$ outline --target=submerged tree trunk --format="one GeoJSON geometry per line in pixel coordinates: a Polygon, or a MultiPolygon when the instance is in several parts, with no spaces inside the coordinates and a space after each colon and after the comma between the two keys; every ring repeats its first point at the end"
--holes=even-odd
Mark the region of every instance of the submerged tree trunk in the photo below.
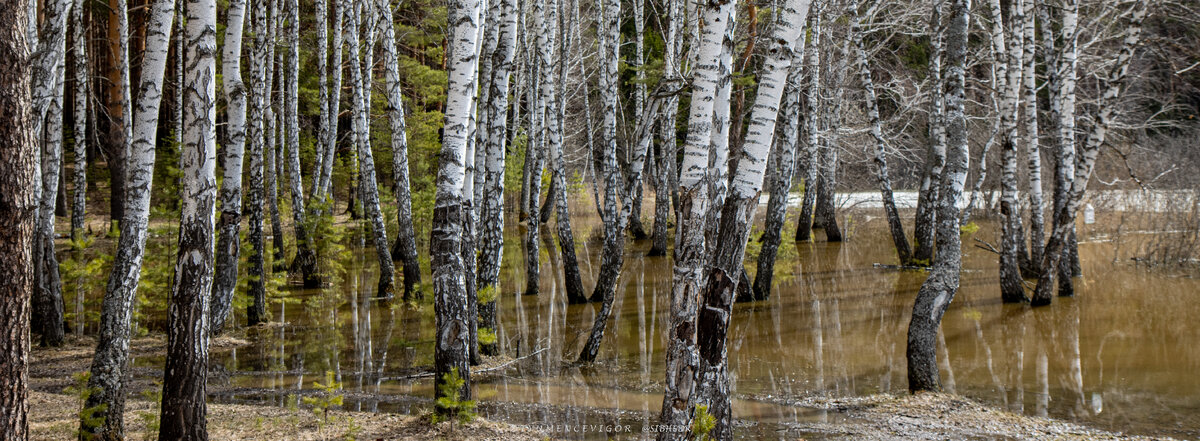
{"type": "MultiPolygon", "coordinates": [[[[481,17],[481,6],[479,0],[453,0],[449,6],[449,71],[446,112],[438,175],[431,239],[436,335],[434,359],[436,386],[443,384],[447,375],[454,371],[464,380],[457,399],[464,400],[471,398],[471,386],[469,366],[470,320],[476,319],[468,315],[469,301],[461,252],[463,217],[469,215],[463,211],[463,185],[465,177],[465,156],[468,140],[474,135],[468,132],[468,121],[474,106],[475,91],[473,87],[477,71],[477,40],[481,17]]],[[[442,397],[442,388],[435,387],[435,397],[442,397]]]]}
{"type": "Polygon", "coordinates": [[[247,91],[241,76],[242,34],[247,7],[245,0],[230,0],[222,56],[222,83],[227,105],[227,139],[224,145],[224,172],[220,191],[221,209],[218,232],[216,259],[211,304],[209,331],[215,335],[221,333],[232,308],[233,294],[237,284],[240,243],[239,230],[241,225],[242,205],[242,176],[246,135],[246,121],[247,91]]]}
{"type": "Polygon", "coordinates": [[[765,175],[768,156],[773,142],[780,105],[793,61],[796,41],[803,36],[803,24],[808,14],[810,0],[788,0],[783,7],[780,19],[775,25],[768,57],[764,61],[745,139],[730,186],[728,198],[721,210],[721,220],[707,281],[701,300],[703,307],[697,318],[698,341],[700,364],[696,394],[698,405],[707,404],[709,414],[715,418],[715,426],[710,434],[715,440],[733,440],[731,391],[728,371],[727,340],[738,275],[744,273],[743,265],[744,253],[765,175]]]}
{"type": "MultiPolygon", "coordinates": [[[[103,404],[107,408],[93,416],[104,418],[103,427],[91,427],[83,420],[81,431],[99,435],[103,439],[123,439],[126,365],[128,360],[133,304],[138,286],[147,233],[157,136],[159,109],[161,103],[163,78],[168,54],[169,38],[175,11],[173,1],[159,1],[153,5],[146,33],[147,39],[135,118],[126,125],[136,131],[130,137],[126,210],[120,224],[120,235],[102,305],[98,340],[91,367],[91,375],[88,386],[94,389],[85,406],[89,408],[103,404]]],[[[126,11],[122,1],[118,13],[123,16],[126,11]]],[[[208,80],[215,81],[215,74],[208,80]]]]}
{"type": "MultiPolygon", "coordinates": [[[[379,202],[374,160],[370,141],[369,112],[366,102],[366,95],[371,89],[367,73],[371,65],[364,65],[360,55],[360,47],[358,37],[358,17],[362,15],[364,0],[355,3],[349,17],[346,42],[352,58],[350,79],[352,87],[352,109],[353,127],[359,160],[359,185],[363,206],[371,224],[372,237],[375,245],[379,264],[379,279],[377,293],[379,297],[391,298],[393,293],[394,268],[389,248],[390,244],[386,236],[386,228],[379,202]]],[[[364,50],[372,51],[371,45],[367,44],[364,50]]],[[[374,8],[367,7],[368,12],[374,8]]]]}
{"type": "Polygon", "coordinates": [[[35,189],[39,185],[37,171],[40,154],[37,135],[30,128],[34,123],[32,84],[32,58],[35,48],[26,35],[30,28],[30,5],[36,6],[36,0],[16,0],[0,9],[0,115],[4,115],[4,124],[0,124],[0,179],[0,278],[6,282],[0,286],[0,416],[0,439],[28,440],[28,376],[30,301],[34,285],[34,263],[31,249],[35,239],[38,200],[35,189]]]}
{"type": "MultiPolygon", "coordinates": [[[[561,252],[567,303],[583,303],[587,301],[581,279],[568,206],[563,134],[564,128],[565,91],[559,91],[558,86],[565,86],[570,46],[569,31],[576,23],[573,15],[568,19],[565,12],[557,18],[551,10],[547,18],[555,28],[551,33],[559,35],[559,40],[556,45],[542,50],[543,87],[548,91],[545,123],[547,136],[547,149],[551,156],[552,180],[547,200],[555,200],[556,231],[561,252]]],[[[552,7],[547,9],[555,9],[559,4],[555,1],[552,7]]]]}
{"type": "Polygon", "coordinates": [[[693,98],[690,102],[689,120],[679,180],[680,203],[678,208],[669,331],[663,401],[659,421],[662,426],[685,430],[665,430],[658,433],[657,440],[685,440],[692,423],[696,376],[700,364],[697,343],[696,320],[701,286],[703,282],[707,257],[704,241],[706,212],[709,208],[708,186],[705,179],[713,130],[712,123],[717,82],[721,74],[719,61],[723,36],[731,24],[736,4],[731,1],[718,1],[701,4],[695,11],[703,16],[696,53],[692,84],[693,98]]]}
{"type": "Polygon", "coordinates": [[[1025,2],[1022,19],[1024,55],[1022,88],[1025,102],[1024,126],[1026,131],[1027,161],[1029,181],[1030,223],[1030,261],[1035,265],[1043,260],[1045,225],[1043,206],[1041,159],[1039,144],[1038,107],[1036,70],[1035,9],[1036,0],[1022,0],[1025,2]]]}
{"type": "Polygon", "coordinates": [[[933,57],[930,61],[929,74],[935,91],[930,98],[929,137],[925,166],[920,186],[914,224],[914,245],[913,262],[923,265],[931,263],[934,252],[936,210],[934,206],[938,198],[941,176],[946,161],[945,102],[943,94],[945,84],[942,72],[942,59],[944,55],[944,37],[945,29],[942,24],[943,1],[934,5],[930,26],[935,34],[932,40],[933,57]]]}
{"type": "Polygon", "coordinates": [[[288,54],[285,62],[283,84],[284,105],[283,113],[286,132],[287,170],[291,195],[293,226],[296,242],[296,255],[291,267],[293,272],[297,271],[301,274],[304,286],[310,289],[321,285],[321,277],[318,273],[316,256],[306,223],[305,196],[303,189],[299,150],[300,146],[298,104],[299,82],[299,14],[297,0],[285,0],[287,29],[288,54]]]}
{"type": "MultiPolygon", "coordinates": [[[[678,176],[676,172],[677,156],[677,141],[676,124],[678,117],[679,99],[675,96],[667,97],[659,123],[659,143],[655,183],[655,215],[652,233],[652,244],[648,256],[663,256],[667,255],[668,233],[668,225],[671,220],[671,199],[678,176]]],[[[665,0],[663,5],[668,22],[664,33],[663,80],[677,81],[682,77],[679,66],[682,40],[679,35],[684,20],[682,2],[674,0],[665,0]]]]}
{"type": "Polygon", "coordinates": [[[382,38],[387,94],[387,108],[391,130],[393,161],[394,186],[393,193],[396,199],[398,231],[396,241],[391,253],[393,259],[398,259],[403,266],[404,300],[420,299],[421,295],[418,289],[421,277],[412,217],[407,138],[402,90],[400,81],[397,57],[397,44],[395,40],[392,14],[389,2],[383,1],[377,5],[384,24],[382,38]]]}
{"type": "Polygon", "coordinates": [[[809,70],[805,104],[805,111],[807,115],[806,171],[803,183],[804,189],[795,237],[795,241],[812,241],[813,216],[814,206],[816,201],[818,176],[821,171],[820,155],[824,151],[821,147],[821,130],[824,118],[817,116],[823,102],[821,95],[821,18],[823,11],[811,13],[811,47],[808,65],[809,70]]]}
{"type": "MultiPolygon", "coordinates": [[[[1019,112],[1018,97],[1021,76],[1020,62],[1023,58],[1022,47],[1016,40],[1010,49],[1006,45],[1000,0],[991,0],[989,5],[991,10],[991,32],[993,51],[995,58],[998,93],[1002,94],[1000,108],[1002,157],[1003,169],[1001,179],[1001,206],[1002,222],[999,275],[1002,300],[1007,303],[1021,302],[1029,300],[1025,294],[1020,269],[1024,249],[1021,245],[1023,235],[1020,223],[1021,217],[1017,193],[1017,116],[1019,112]]],[[[1013,16],[1018,17],[1022,9],[1019,0],[1013,6],[1013,16]]]]}
{"type": "Polygon", "coordinates": [[[895,204],[886,156],[886,142],[883,136],[878,103],[867,53],[863,43],[864,23],[865,18],[857,16],[857,2],[852,1],[850,8],[855,17],[850,31],[857,55],[858,69],[865,92],[865,101],[867,108],[867,117],[870,122],[870,133],[875,143],[875,149],[873,161],[876,167],[878,184],[890,232],[896,249],[900,264],[904,266],[912,265],[912,251],[895,204]]]}
{"type": "Polygon", "coordinates": [[[772,177],[766,178],[769,197],[764,225],[764,232],[761,238],[762,247],[758,257],[756,274],[752,291],[752,299],[739,296],[738,301],[760,300],[768,300],[772,286],[776,257],[782,238],[781,234],[787,209],[787,202],[795,168],[801,121],[802,117],[806,122],[812,118],[803,118],[801,114],[801,96],[804,92],[803,75],[805,48],[806,41],[801,37],[797,42],[781,105],[781,117],[784,123],[778,127],[772,150],[772,177]]]}
{"type": "Polygon", "coordinates": [[[943,315],[958,290],[962,257],[957,204],[961,198],[969,163],[968,134],[964,109],[964,95],[968,24],[970,13],[970,0],[953,0],[950,4],[950,19],[946,35],[947,89],[945,97],[946,107],[947,151],[945,167],[941,177],[936,217],[937,227],[936,237],[937,245],[933,270],[920,289],[915,300],[907,337],[907,362],[909,390],[913,392],[940,390],[939,374],[936,358],[936,337],[943,315]]]}
{"type": "MultiPolygon", "coordinates": [[[[488,112],[485,157],[483,165],[483,185],[480,203],[480,252],[477,271],[477,292],[484,301],[480,303],[478,328],[490,330],[494,333],[497,329],[496,302],[501,287],[499,281],[503,248],[505,164],[507,143],[509,83],[516,45],[518,9],[516,0],[499,0],[495,4],[499,11],[491,15],[499,20],[499,34],[496,48],[493,53],[492,79],[488,82],[490,100],[484,104],[488,112]]],[[[495,355],[499,352],[496,343],[481,343],[480,350],[483,355],[495,355]]]]}
{"type": "MultiPolygon", "coordinates": [[[[216,5],[214,0],[188,0],[187,12],[188,69],[186,73],[185,128],[181,157],[181,193],[190,196],[181,200],[181,213],[178,255],[168,311],[168,332],[167,353],[164,371],[159,440],[207,440],[206,419],[206,382],[208,367],[208,321],[210,291],[213,280],[213,244],[216,184],[215,174],[216,156],[215,125],[216,121],[215,68],[216,42],[216,5]]],[[[289,8],[294,11],[298,8],[293,0],[289,8]]]]}
{"type": "MultiPolygon", "coordinates": [[[[1066,207],[1076,175],[1076,90],[1078,51],[1078,18],[1079,4],[1078,0],[1064,0],[1061,10],[1061,28],[1063,47],[1058,56],[1058,65],[1055,70],[1059,77],[1058,102],[1058,151],[1056,156],[1055,181],[1055,188],[1053,196],[1053,215],[1052,219],[1055,229],[1066,220],[1060,217],[1066,207]]],[[[1075,230],[1074,225],[1069,225],[1066,238],[1060,239],[1066,242],[1064,248],[1066,255],[1060,259],[1053,259],[1059,264],[1054,268],[1057,272],[1059,296],[1070,296],[1074,294],[1071,263],[1075,230]]],[[[1038,304],[1043,301],[1048,303],[1050,299],[1037,299],[1038,304]]],[[[1053,232],[1050,241],[1054,241],[1053,232]]]]}
{"type": "MultiPolygon", "coordinates": [[[[1125,90],[1128,71],[1136,48],[1140,45],[1142,24],[1147,14],[1147,0],[1138,0],[1132,7],[1132,14],[1121,49],[1105,79],[1104,92],[1100,100],[1100,109],[1083,146],[1079,160],[1074,170],[1074,178],[1062,208],[1055,213],[1055,224],[1041,264],[1041,273],[1036,286],[1032,302],[1035,307],[1050,304],[1056,272],[1053,268],[1059,268],[1058,276],[1066,279],[1068,274],[1062,271],[1061,262],[1068,260],[1069,255],[1064,254],[1073,238],[1074,221],[1096,161],[1100,147],[1104,144],[1107,132],[1112,122],[1117,100],[1125,90]]],[[[1064,294],[1060,285],[1060,296],[1064,294]]],[[[1067,82],[1074,81],[1064,80],[1064,88],[1067,82]]]]}

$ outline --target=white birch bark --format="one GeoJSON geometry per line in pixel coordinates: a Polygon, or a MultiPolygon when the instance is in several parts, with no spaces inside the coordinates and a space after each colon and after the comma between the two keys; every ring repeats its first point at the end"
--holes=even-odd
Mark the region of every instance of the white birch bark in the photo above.
{"type": "Polygon", "coordinates": [[[730,181],[729,194],[721,210],[720,224],[710,266],[697,323],[700,363],[698,374],[697,405],[707,404],[709,414],[716,418],[716,425],[709,435],[718,440],[733,440],[731,399],[727,360],[727,338],[738,279],[743,270],[744,252],[763,184],[768,156],[773,142],[780,104],[794,56],[795,41],[801,36],[810,5],[810,0],[789,0],[784,3],[780,20],[775,23],[771,45],[761,71],[744,144],[736,161],[737,167],[730,181]]]}
{"type": "MultiPolygon", "coordinates": [[[[436,342],[434,359],[436,383],[442,384],[445,375],[454,370],[465,380],[458,399],[469,399],[471,395],[469,363],[470,324],[468,298],[461,251],[463,219],[463,191],[467,142],[474,135],[467,131],[475,94],[473,88],[477,67],[477,41],[481,15],[479,0],[453,0],[449,6],[448,67],[447,100],[433,220],[431,246],[435,303],[436,342]]],[[[439,388],[435,396],[442,394],[439,388]]]]}
{"type": "Polygon", "coordinates": [[[74,66],[75,77],[74,86],[73,139],[74,164],[73,185],[73,201],[71,213],[71,240],[78,240],[83,231],[86,220],[87,164],[87,116],[90,75],[88,69],[87,45],[83,11],[84,0],[76,0],[72,13],[74,66]]]}
{"type": "MultiPolygon", "coordinates": [[[[126,365],[128,358],[133,306],[139,279],[146,241],[157,137],[158,119],[172,26],[175,14],[173,0],[160,0],[153,4],[146,32],[146,50],[143,56],[142,72],[137,104],[132,122],[124,126],[133,133],[129,137],[125,212],[120,224],[121,233],[104,297],[101,314],[100,332],[91,367],[89,387],[96,388],[85,406],[107,405],[103,427],[80,427],[85,431],[110,438],[121,438],[123,431],[126,365]]],[[[118,15],[123,17],[125,9],[119,8],[118,15]]]]}
{"type": "MultiPolygon", "coordinates": [[[[370,0],[358,0],[351,11],[346,31],[346,43],[352,59],[350,70],[350,79],[352,87],[352,110],[353,128],[359,161],[359,174],[360,198],[372,227],[372,236],[378,257],[380,277],[377,292],[378,297],[392,298],[393,294],[394,267],[390,252],[390,244],[386,236],[386,228],[380,207],[373,154],[370,139],[369,112],[366,102],[370,82],[366,74],[371,67],[360,55],[360,48],[358,36],[358,19],[364,10],[363,3],[370,0]]],[[[367,15],[375,15],[374,8],[369,5],[366,9],[370,11],[367,15]]],[[[371,52],[370,44],[364,49],[367,53],[371,52]]]]}
{"type": "Polygon", "coordinates": [[[263,121],[266,109],[266,100],[269,95],[269,88],[266,84],[266,71],[270,63],[268,45],[273,43],[268,41],[269,25],[268,2],[261,0],[254,3],[252,30],[254,36],[250,70],[251,80],[249,91],[250,101],[249,105],[247,134],[248,144],[248,185],[246,191],[246,201],[249,213],[248,220],[248,237],[252,247],[248,268],[249,284],[248,292],[251,302],[247,307],[247,326],[253,326],[266,320],[265,275],[269,274],[265,270],[264,216],[264,131],[267,125],[263,121]]]}
{"type": "Polygon", "coordinates": [[[306,224],[305,195],[303,190],[302,175],[299,153],[300,146],[298,104],[299,82],[299,7],[298,0],[286,0],[284,14],[287,25],[286,34],[288,49],[284,66],[283,89],[283,116],[286,135],[287,167],[289,182],[294,235],[295,233],[297,253],[292,265],[293,271],[298,270],[302,277],[306,287],[312,288],[321,285],[321,278],[317,271],[316,257],[306,224]]]}
{"type": "Polygon", "coordinates": [[[1039,143],[1038,106],[1036,67],[1035,10],[1038,0],[1024,0],[1024,7],[1022,19],[1024,52],[1023,65],[1024,125],[1025,129],[1029,186],[1028,192],[1030,205],[1030,260],[1035,264],[1040,263],[1043,257],[1045,220],[1044,219],[1041,161],[1041,156],[1039,143]]]}
{"type": "Polygon", "coordinates": [[[402,261],[404,285],[404,299],[409,300],[420,296],[416,289],[420,282],[420,271],[412,218],[407,139],[402,89],[400,80],[393,20],[389,1],[381,0],[377,5],[383,22],[382,31],[382,39],[388,106],[387,110],[390,124],[395,188],[393,192],[396,198],[398,231],[395,245],[392,251],[392,258],[402,261]]]}
{"type": "Polygon", "coordinates": [[[212,293],[209,330],[214,334],[221,333],[232,308],[233,292],[237,284],[242,204],[242,179],[246,137],[246,119],[247,91],[241,75],[242,37],[247,7],[246,0],[231,0],[229,4],[222,56],[222,85],[227,105],[227,139],[224,146],[224,169],[220,192],[220,220],[218,224],[218,234],[216,259],[212,293]]]}
{"type": "Polygon", "coordinates": [[[181,193],[189,196],[181,201],[179,247],[168,317],[168,340],[164,377],[159,436],[159,440],[207,440],[206,383],[208,367],[208,320],[210,293],[214,271],[213,241],[216,193],[216,92],[216,5],[214,0],[189,0],[187,8],[187,59],[185,109],[185,127],[181,157],[181,193]]]}
{"type": "MultiPolygon", "coordinates": [[[[509,86],[517,39],[517,23],[519,12],[516,0],[501,0],[494,3],[499,9],[499,32],[491,73],[493,77],[489,84],[491,100],[483,104],[488,108],[487,132],[483,172],[484,178],[480,207],[481,227],[480,232],[481,246],[477,276],[479,292],[492,291],[498,296],[501,288],[499,277],[503,252],[504,198],[505,165],[507,145],[509,86]]],[[[496,304],[494,300],[480,305],[479,329],[497,330],[496,304]]],[[[480,349],[484,355],[494,355],[498,352],[495,344],[483,344],[480,349]]]]}
{"type": "MultiPolygon", "coordinates": [[[[1035,306],[1050,304],[1055,276],[1066,278],[1067,273],[1052,271],[1065,259],[1069,257],[1063,254],[1072,238],[1075,218],[1101,147],[1104,143],[1113,118],[1117,101],[1125,89],[1129,69],[1136,49],[1141,43],[1142,24],[1147,14],[1147,0],[1138,0],[1133,4],[1129,24],[1126,28],[1121,50],[1106,76],[1098,113],[1080,152],[1080,157],[1074,169],[1074,178],[1064,204],[1055,215],[1054,227],[1041,264],[1041,272],[1031,303],[1035,306]]],[[[1073,75],[1064,75],[1064,90],[1073,80],[1073,75]]],[[[1060,295],[1064,294],[1060,285],[1060,295]]]]}
{"type": "Polygon", "coordinates": [[[735,2],[717,1],[703,4],[698,10],[703,16],[703,27],[691,27],[700,33],[694,52],[696,61],[693,68],[693,98],[690,102],[689,120],[679,180],[680,203],[677,214],[674,267],[672,276],[671,319],[666,364],[665,387],[660,424],[679,430],[665,430],[658,433],[658,440],[681,440],[687,438],[687,428],[691,427],[696,375],[699,368],[699,354],[696,345],[696,321],[700,284],[704,277],[705,251],[705,215],[709,204],[708,186],[705,178],[713,132],[713,117],[723,36],[733,17],[735,2]]]}
{"type": "Polygon", "coordinates": [[[310,200],[310,205],[320,200],[323,196],[322,180],[323,162],[326,158],[326,150],[334,146],[328,142],[330,138],[329,132],[338,130],[336,126],[331,127],[329,86],[328,57],[329,46],[328,23],[328,6],[325,0],[314,0],[314,24],[317,37],[318,104],[319,109],[315,147],[314,164],[311,184],[309,190],[315,200],[310,200]]]}

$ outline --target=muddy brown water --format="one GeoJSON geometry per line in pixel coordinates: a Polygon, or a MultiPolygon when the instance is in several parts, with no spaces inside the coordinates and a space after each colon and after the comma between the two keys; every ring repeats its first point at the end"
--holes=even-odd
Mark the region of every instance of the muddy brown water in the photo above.
{"type": "MultiPolygon", "coordinates": [[[[1015,412],[1059,418],[1118,432],[1200,438],[1200,308],[1200,282],[1194,272],[1153,270],[1134,264],[1097,228],[1080,225],[1083,277],[1075,279],[1079,296],[1054,299],[1053,306],[1037,309],[1000,303],[996,255],[972,245],[972,237],[996,244],[994,229],[985,221],[980,232],[965,237],[962,286],[945,316],[937,352],[945,389],[1015,412]]],[[[843,227],[850,233],[847,243],[827,243],[819,230],[813,243],[784,243],[770,301],[736,305],[729,335],[729,353],[739,437],[780,439],[821,438],[823,434],[806,431],[806,423],[840,421],[842,414],[793,404],[815,396],[837,397],[906,392],[905,338],[912,302],[926,273],[875,268],[875,263],[896,263],[883,219],[855,211],[843,227]]],[[[541,296],[519,296],[525,282],[518,226],[508,227],[500,296],[498,340],[504,355],[520,360],[475,381],[474,394],[487,418],[550,428],[553,438],[593,439],[646,437],[660,409],[665,335],[669,319],[670,257],[644,257],[649,241],[631,241],[613,315],[595,366],[573,366],[599,305],[567,305],[562,287],[560,261],[548,235],[542,238],[541,296]]],[[[226,373],[213,377],[229,387],[213,400],[284,405],[286,395],[311,391],[327,370],[335,372],[343,384],[347,406],[354,409],[414,413],[431,407],[432,380],[422,374],[433,362],[432,304],[427,300],[413,307],[371,299],[377,278],[370,252],[352,252],[343,284],[322,290],[289,289],[271,305],[272,320],[281,324],[250,333],[252,345],[212,359],[226,373]]],[[[584,286],[591,288],[599,267],[599,246],[584,240],[579,247],[584,286]]],[[[595,222],[576,218],[576,235],[587,237],[595,222]]]]}

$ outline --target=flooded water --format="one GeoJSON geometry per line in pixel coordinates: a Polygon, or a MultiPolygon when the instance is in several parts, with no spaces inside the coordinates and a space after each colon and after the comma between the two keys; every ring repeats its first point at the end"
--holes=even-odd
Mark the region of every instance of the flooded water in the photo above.
{"type": "MultiPolygon", "coordinates": [[[[1000,303],[996,256],[966,241],[962,287],[945,316],[937,350],[945,389],[1029,415],[1047,415],[1110,430],[1191,438],[1200,436],[1200,331],[1200,279],[1131,265],[1112,242],[1088,239],[1101,234],[1082,225],[1080,252],[1085,276],[1077,279],[1077,298],[1055,298],[1053,306],[1039,309],[1000,303]]],[[[789,404],[807,397],[906,393],[905,341],[910,309],[926,273],[877,269],[875,263],[896,263],[883,220],[855,210],[843,219],[850,238],[844,243],[813,242],[783,245],[775,290],[769,301],[736,305],[729,335],[729,353],[739,437],[790,439],[820,436],[802,432],[806,421],[837,422],[840,414],[789,404]]],[[[636,438],[656,419],[661,400],[665,335],[669,319],[670,257],[643,257],[650,242],[631,242],[612,317],[596,365],[583,368],[574,365],[599,305],[567,305],[556,248],[544,236],[540,296],[519,296],[525,281],[517,226],[508,228],[497,334],[504,355],[521,359],[477,380],[473,389],[484,417],[516,423],[567,426],[602,424],[628,426],[636,438]]],[[[433,362],[433,315],[429,299],[414,307],[370,299],[377,281],[370,252],[354,253],[344,285],[320,291],[290,290],[271,307],[275,325],[250,334],[253,345],[212,359],[228,373],[211,379],[233,387],[213,400],[282,404],[286,395],[312,388],[326,370],[335,371],[344,384],[348,408],[415,413],[431,407],[432,378],[422,375],[433,362]]],[[[584,240],[579,249],[585,288],[592,286],[599,263],[599,246],[584,240]]],[[[603,439],[610,434],[552,431],[553,438],[603,439]]],[[[585,238],[595,221],[575,219],[576,233],[585,238]]],[[[991,226],[986,224],[974,237],[996,244],[991,226]]],[[[591,212],[582,203],[576,213],[591,212]]]]}

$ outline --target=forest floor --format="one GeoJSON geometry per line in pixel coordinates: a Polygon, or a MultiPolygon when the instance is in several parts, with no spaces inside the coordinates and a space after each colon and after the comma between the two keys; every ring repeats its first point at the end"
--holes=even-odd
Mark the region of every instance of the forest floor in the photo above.
{"type": "Polygon", "coordinates": [[[921,393],[916,395],[902,395],[882,394],[862,397],[828,398],[815,397],[798,401],[791,401],[787,404],[836,412],[844,418],[828,423],[797,423],[788,427],[800,431],[815,439],[892,440],[1002,439],[1025,440],[1164,440],[1172,438],[1127,435],[1048,418],[1027,416],[988,406],[958,395],[942,393],[921,393]]]}
{"type": "MultiPolygon", "coordinates": [[[[900,396],[887,394],[840,398],[818,397],[783,401],[769,397],[748,397],[808,409],[821,409],[837,415],[826,422],[804,421],[784,424],[788,432],[799,433],[809,439],[900,440],[991,439],[1128,440],[1167,439],[1126,435],[1053,419],[1026,416],[991,407],[957,395],[936,393],[900,396]]],[[[535,430],[511,424],[478,419],[466,425],[432,424],[428,415],[410,415],[332,410],[325,419],[307,408],[215,403],[208,404],[208,428],[211,440],[321,440],[330,439],[495,440],[539,440],[551,438],[535,430]]],[[[59,348],[33,348],[30,369],[30,424],[34,440],[74,440],[78,423],[79,397],[62,392],[74,383],[72,374],[89,370],[95,340],[68,335],[66,344],[59,348]]],[[[157,406],[148,396],[162,388],[150,379],[162,376],[160,370],[135,366],[131,373],[130,396],[125,412],[126,440],[156,439],[157,406]]],[[[129,346],[134,357],[165,356],[165,335],[134,338],[129,346]]],[[[223,336],[211,340],[210,351],[226,351],[249,343],[237,336],[223,336]]]]}
{"type": "MultiPolygon", "coordinates": [[[[210,440],[285,440],[306,441],[356,439],[365,440],[509,440],[518,441],[546,439],[541,433],[514,425],[477,418],[468,424],[431,423],[429,415],[411,415],[331,410],[325,419],[306,406],[286,407],[216,403],[209,403],[207,423],[210,440]]],[[[89,370],[95,345],[94,339],[68,336],[63,348],[33,348],[29,374],[30,382],[29,415],[32,440],[75,440],[78,427],[79,396],[67,394],[63,390],[75,383],[72,374],[89,370]]],[[[157,440],[157,432],[153,426],[158,420],[158,405],[148,397],[162,388],[150,378],[161,377],[161,369],[134,367],[130,375],[129,394],[124,417],[127,440],[157,440]]],[[[165,357],[165,335],[152,335],[133,339],[130,344],[131,355],[138,357],[165,357]]],[[[249,343],[239,337],[221,336],[210,341],[210,352],[226,351],[249,343]]]]}

